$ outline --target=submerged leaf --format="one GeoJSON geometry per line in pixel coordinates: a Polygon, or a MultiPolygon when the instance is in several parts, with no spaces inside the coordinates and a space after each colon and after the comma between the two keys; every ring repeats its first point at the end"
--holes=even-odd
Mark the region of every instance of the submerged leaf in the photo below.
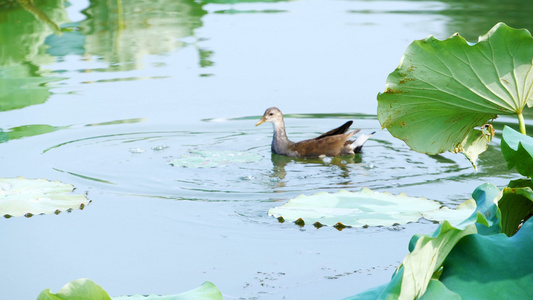
{"type": "Polygon", "coordinates": [[[236,163],[247,163],[259,161],[263,158],[262,156],[257,154],[248,152],[229,151],[206,150],[208,151],[191,151],[191,153],[187,155],[182,155],[180,158],[169,161],[172,166],[178,166],[190,168],[208,168],[219,167],[236,163]]]}
{"type": "Polygon", "coordinates": [[[526,135],[522,134],[507,126],[505,126],[503,130],[501,144],[501,151],[507,163],[508,168],[511,169],[515,167],[518,172],[522,175],[529,177],[533,177],[533,138],[526,135]]]}
{"type": "Polygon", "coordinates": [[[74,188],[72,185],[59,182],[60,181],[49,181],[45,179],[28,179],[21,177],[15,178],[0,178],[0,214],[6,217],[17,216],[29,216],[37,214],[57,214],[65,210],[69,211],[73,209],[82,209],[90,202],[85,195],[71,193],[74,188]]]}
{"type": "Polygon", "coordinates": [[[533,72],[531,72],[533,55],[533,40],[530,33],[526,29],[516,30],[502,23],[499,23],[473,45],[469,45],[466,40],[457,34],[443,41],[438,40],[431,36],[423,40],[414,41],[407,49],[397,69],[389,75],[385,92],[378,95],[378,118],[383,128],[387,128],[392,135],[403,140],[415,151],[430,154],[435,154],[447,151],[464,153],[474,164],[479,153],[484,152],[492,138],[492,133],[477,129],[501,114],[520,114],[526,104],[531,107],[533,100],[533,72]]]}
{"type": "Polygon", "coordinates": [[[317,222],[323,225],[333,226],[340,223],[346,226],[358,227],[367,226],[391,226],[395,224],[404,224],[418,221],[421,217],[438,221],[444,219],[462,220],[471,214],[475,207],[467,205],[463,205],[457,210],[442,208],[440,203],[423,198],[408,197],[404,194],[395,195],[376,192],[364,188],[358,192],[351,192],[344,190],[334,193],[327,193],[323,192],[308,196],[302,195],[281,206],[270,209],[268,214],[277,218],[282,217],[287,221],[297,221],[301,219],[300,223],[312,224],[317,222]]]}

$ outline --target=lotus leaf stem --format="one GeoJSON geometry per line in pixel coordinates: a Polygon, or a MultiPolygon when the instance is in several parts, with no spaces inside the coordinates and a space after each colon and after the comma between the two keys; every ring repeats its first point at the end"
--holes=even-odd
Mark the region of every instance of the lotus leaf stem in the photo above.
{"type": "Polygon", "coordinates": [[[517,114],[518,116],[519,124],[520,128],[520,132],[525,135],[526,135],[526,128],[524,118],[522,112],[521,112],[517,114]]]}

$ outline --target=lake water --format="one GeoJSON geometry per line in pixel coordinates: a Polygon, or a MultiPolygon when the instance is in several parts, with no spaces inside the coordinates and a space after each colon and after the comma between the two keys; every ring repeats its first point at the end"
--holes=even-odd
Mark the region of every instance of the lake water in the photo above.
{"type": "MultiPolygon", "coordinates": [[[[73,184],[79,193],[86,193],[92,202],[84,211],[3,220],[1,225],[3,269],[0,285],[4,299],[34,299],[45,287],[57,292],[65,283],[78,278],[90,278],[114,296],[132,294],[177,294],[212,280],[227,299],[341,299],[388,281],[407,252],[408,239],[415,233],[431,233],[436,226],[427,220],[392,228],[349,228],[339,231],[331,227],[298,226],[290,222],[280,223],[266,212],[301,194],[366,188],[434,199],[451,208],[469,198],[475,187],[487,181],[501,186],[519,175],[508,170],[499,151],[499,135],[480,158],[477,172],[463,156],[449,153],[432,157],[415,152],[381,128],[376,117],[376,94],[384,90],[387,75],[395,69],[406,47],[414,40],[433,35],[442,40],[457,31],[473,42],[500,20],[511,26],[533,29],[532,8],[519,2],[475,1],[298,1],[77,1],[37,0],[36,5],[64,29],[59,37],[52,28],[10,1],[0,2],[0,177],[46,178],[73,184]],[[352,119],[362,133],[377,132],[366,144],[363,153],[350,159],[332,161],[284,159],[270,154],[271,125],[253,126],[267,107],[278,106],[286,115],[287,133],[292,140],[308,139],[352,119]],[[199,151],[224,151],[250,153],[262,158],[254,162],[206,168],[172,166],[169,162],[199,151]]],[[[505,123],[516,126],[512,118],[500,118],[493,123],[499,134],[505,123]]]]}

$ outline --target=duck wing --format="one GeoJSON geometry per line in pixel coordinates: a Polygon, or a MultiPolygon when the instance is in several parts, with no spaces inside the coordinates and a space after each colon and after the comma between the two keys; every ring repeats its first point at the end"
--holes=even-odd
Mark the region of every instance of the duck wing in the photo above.
{"type": "Polygon", "coordinates": [[[290,150],[294,153],[299,157],[318,157],[322,155],[331,156],[337,156],[345,154],[345,144],[349,138],[359,131],[353,131],[348,133],[336,134],[313,139],[306,140],[295,143],[290,146],[290,150]]]}
{"type": "Polygon", "coordinates": [[[353,123],[353,121],[349,121],[339,127],[331,130],[315,138],[314,139],[314,140],[318,140],[323,138],[325,137],[338,135],[346,133],[350,127],[353,123]]]}

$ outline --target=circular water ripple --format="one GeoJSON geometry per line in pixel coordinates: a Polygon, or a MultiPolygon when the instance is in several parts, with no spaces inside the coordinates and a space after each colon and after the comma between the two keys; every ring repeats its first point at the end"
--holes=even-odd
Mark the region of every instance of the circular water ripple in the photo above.
{"type": "MultiPolygon", "coordinates": [[[[396,192],[420,189],[420,195],[446,202],[462,191],[455,191],[452,184],[468,183],[468,191],[462,200],[478,185],[495,177],[508,178],[508,172],[498,149],[493,146],[479,160],[479,171],[475,171],[463,155],[449,154],[430,156],[412,151],[403,142],[392,137],[385,131],[379,131],[366,143],[363,153],[350,157],[318,159],[292,159],[270,153],[271,128],[254,128],[242,120],[223,121],[224,126],[214,122],[202,127],[203,131],[160,131],[127,133],[91,136],[62,143],[45,150],[44,154],[55,170],[72,175],[74,180],[79,180],[115,193],[136,196],[207,201],[282,201],[303,194],[311,194],[321,191],[333,192],[341,189],[356,190],[365,187],[375,190],[396,192]],[[195,152],[206,150],[227,153],[250,153],[263,158],[248,162],[226,159],[224,164],[216,165],[207,168],[174,166],[170,162],[195,152]]],[[[291,137],[296,140],[312,137],[315,133],[309,133],[308,120],[291,120],[291,124],[301,132],[292,132],[291,137]]],[[[358,127],[363,128],[362,132],[375,131],[377,120],[358,120],[358,127]]],[[[312,124],[325,127],[332,121],[314,119],[312,124]]]]}

